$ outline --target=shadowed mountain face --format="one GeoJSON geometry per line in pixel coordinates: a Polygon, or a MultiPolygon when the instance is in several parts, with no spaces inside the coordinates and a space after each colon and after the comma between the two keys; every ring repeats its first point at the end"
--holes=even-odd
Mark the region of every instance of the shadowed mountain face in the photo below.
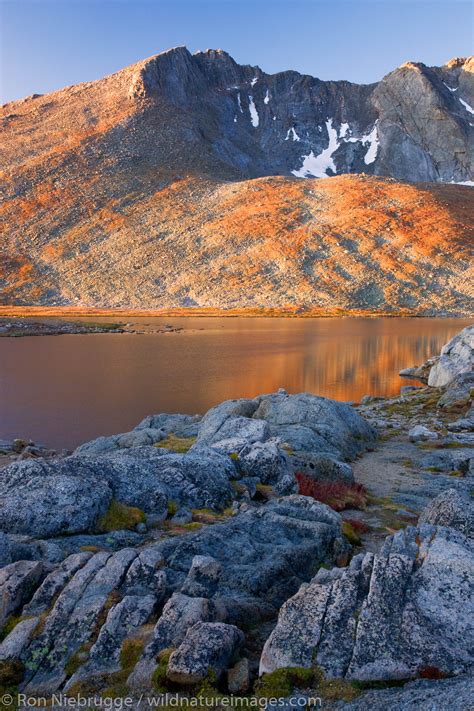
{"type": "Polygon", "coordinates": [[[474,59],[457,59],[438,69],[410,63],[398,68],[377,84],[361,86],[342,81],[324,82],[292,71],[268,76],[257,67],[241,66],[222,50],[192,54],[178,47],[100,80],[8,104],[1,108],[2,144],[0,151],[5,198],[0,213],[4,224],[0,268],[1,303],[157,308],[175,306],[250,307],[291,305],[462,313],[473,311],[468,271],[473,219],[470,186],[415,185],[420,182],[468,182],[474,179],[474,59]],[[365,174],[317,180],[345,173],[365,174]],[[414,183],[401,186],[390,178],[414,183]]]}

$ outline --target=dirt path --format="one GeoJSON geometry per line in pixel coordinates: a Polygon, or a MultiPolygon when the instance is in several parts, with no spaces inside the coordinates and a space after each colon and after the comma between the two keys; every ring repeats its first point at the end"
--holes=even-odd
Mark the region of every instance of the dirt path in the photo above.
{"type": "Polygon", "coordinates": [[[352,464],[356,482],[363,484],[369,495],[369,503],[364,511],[347,511],[342,513],[345,519],[361,521],[369,527],[369,531],[361,534],[362,544],[361,550],[378,550],[386,535],[406,526],[415,524],[422,509],[441,492],[450,488],[462,489],[471,493],[474,488],[474,479],[470,470],[470,459],[474,457],[474,448],[472,444],[465,444],[447,430],[447,424],[460,416],[459,410],[451,412],[441,412],[436,408],[437,392],[429,388],[423,388],[409,394],[388,400],[379,401],[360,407],[361,414],[372,422],[381,435],[375,451],[368,452],[352,464]],[[413,426],[422,424],[438,435],[438,440],[412,443],[407,433],[413,426]]]}

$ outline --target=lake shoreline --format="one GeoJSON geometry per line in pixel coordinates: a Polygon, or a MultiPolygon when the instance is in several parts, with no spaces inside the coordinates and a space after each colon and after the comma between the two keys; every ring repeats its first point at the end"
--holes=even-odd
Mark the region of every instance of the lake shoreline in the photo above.
{"type": "Polygon", "coordinates": [[[81,307],[8,306],[0,305],[0,318],[14,319],[19,318],[67,318],[106,317],[135,318],[149,317],[160,318],[187,318],[191,317],[226,318],[294,318],[298,319],[335,318],[473,318],[474,313],[423,311],[407,310],[390,311],[363,309],[346,310],[338,308],[331,309],[309,308],[298,306],[283,308],[274,308],[270,307],[225,309],[209,307],[183,307],[159,309],[146,309],[142,310],[132,309],[81,307]]]}

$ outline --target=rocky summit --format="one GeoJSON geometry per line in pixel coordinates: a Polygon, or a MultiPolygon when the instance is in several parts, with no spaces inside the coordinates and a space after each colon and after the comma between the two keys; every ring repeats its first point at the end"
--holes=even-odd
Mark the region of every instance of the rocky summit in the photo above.
{"type": "Polygon", "coordinates": [[[165,693],[174,693],[184,703],[198,694],[221,709],[229,705],[229,695],[253,695],[260,705],[270,698],[320,698],[326,711],[401,708],[407,711],[468,711],[472,700],[474,659],[474,505],[473,501],[474,449],[472,388],[473,330],[471,325],[446,344],[440,356],[415,369],[425,381],[441,378],[444,384],[404,386],[399,397],[390,399],[365,397],[360,404],[341,403],[306,393],[291,395],[284,391],[223,402],[202,415],[157,414],[148,416],[131,431],[86,442],[69,455],[30,450],[0,472],[0,691],[47,698],[54,693],[105,700],[129,697],[137,704],[148,695],[166,705],[165,693]]]}
{"type": "Polygon", "coordinates": [[[0,109],[4,223],[0,264],[0,304],[134,308],[207,307],[217,309],[294,308],[349,311],[472,314],[471,266],[473,153],[474,91],[472,58],[452,60],[441,68],[408,62],[375,84],[362,86],[343,81],[324,81],[290,71],[268,76],[258,67],[238,65],[226,52],[213,50],[191,54],[182,46],[157,55],[100,80],[6,104],[0,109]]]}

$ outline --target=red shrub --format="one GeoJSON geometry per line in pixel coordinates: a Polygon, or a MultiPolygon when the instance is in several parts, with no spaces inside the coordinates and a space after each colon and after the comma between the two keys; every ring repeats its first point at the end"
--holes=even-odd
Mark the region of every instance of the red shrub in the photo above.
{"type": "Polygon", "coordinates": [[[301,472],[295,474],[299,487],[299,494],[309,496],[320,502],[328,505],[336,511],[341,511],[350,508],[362,509],[365,508],[367,501],[365,488],[360,484],[349,484],[342,482],[316,481],[306,474],[301,472]]]}
{"type": "Polygon", "coordinates": [[[369,532],[371,530],[369,525],[362,521],[357,519],[356,519],[349,518],[345,519],[352,527],[356,532],[360,534],[369,532]]]}
{"type": "Polygon", "coordinates": [[[448,676],[438,668],[433,666],[426,666],[419,669],[418,674],[419,678],[432,679],[442,679],[448,676]]]}

